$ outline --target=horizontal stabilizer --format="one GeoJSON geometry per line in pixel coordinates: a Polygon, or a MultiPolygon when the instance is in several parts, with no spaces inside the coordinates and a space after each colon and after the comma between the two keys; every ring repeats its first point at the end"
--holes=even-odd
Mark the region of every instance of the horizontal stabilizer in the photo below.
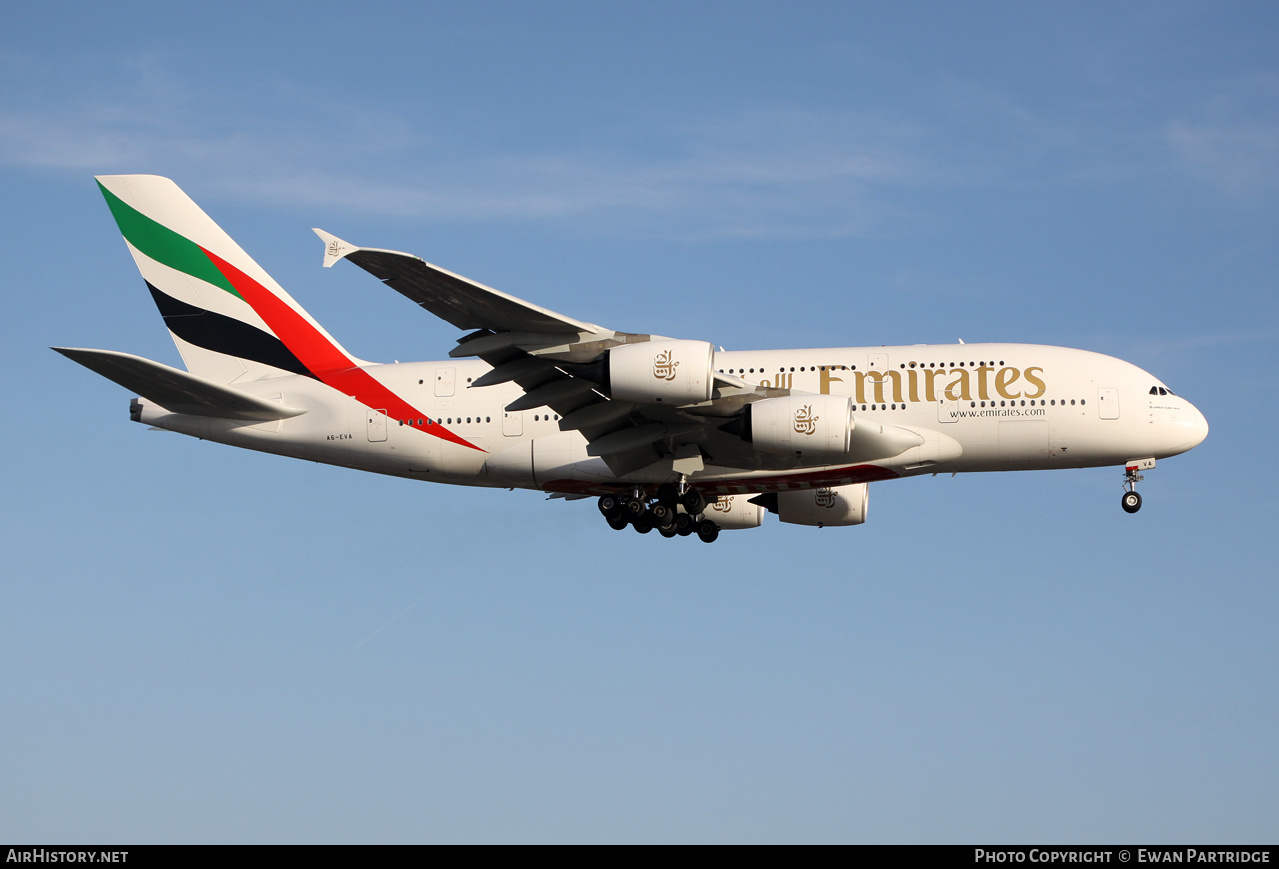
{"type": "Polygon", "coordinates": [[[307,412],[303,409],[288,407],[144,358],[121,352],[91,349],[54,347],[57,352],[135,393],[175,413],[239,420],[268,421],[294,417],[307,412]]]}

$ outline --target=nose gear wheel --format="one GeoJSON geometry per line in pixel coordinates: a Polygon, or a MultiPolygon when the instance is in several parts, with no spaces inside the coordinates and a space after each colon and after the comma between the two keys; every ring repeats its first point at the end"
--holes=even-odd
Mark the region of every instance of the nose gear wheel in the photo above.
{"type": "Polygon", "coordinates": [[[1125,467],[1125,492],[1122,497],[1121,502],[1122,509],[1129,514],[1133,514],[1141,510],[1142,498],[1136,490],[1136,484],[1145,478],[1139,473],[1137,465],[1130,465],[1125,467]]]}

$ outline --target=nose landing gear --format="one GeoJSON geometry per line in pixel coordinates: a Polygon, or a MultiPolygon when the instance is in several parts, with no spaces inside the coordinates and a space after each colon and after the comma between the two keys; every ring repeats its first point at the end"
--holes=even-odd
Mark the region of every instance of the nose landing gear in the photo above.
{"type": "Polygon", "coordinates": [[[1136,484],[1145,478],[1138,471],[1151,469],[1155,467],[1155,459],[1132,460],[1126,463],[1124,485],[1126,490],[1121,499],[1121,506],[1124,511],[1131,514],[1138,512],[1142,504],[1142,498],[1136,490],[1136,484]]]}

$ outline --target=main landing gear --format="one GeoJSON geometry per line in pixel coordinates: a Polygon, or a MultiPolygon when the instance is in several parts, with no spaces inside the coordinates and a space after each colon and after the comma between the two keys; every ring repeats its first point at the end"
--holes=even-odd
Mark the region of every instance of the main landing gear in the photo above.
{"type": "Polygon", "coordinates": [[[658,487],[655,498],[650,500],[644,491],[637,489],[633,495],[605,495],[598,500],[598,507],[611,528],[622,531],[630,524],[638,533],[648,533],[655,529],[663,538],[684,537],[696,534],[703,542],[710,543],[716,540],[720,531],[719,526],[702,515],[707,503],[704,496],[694,489],[669,483],[658,487]]]}
{"type": "Polygon", "coordinates": [[[1142,504],[1142,498],[1136,490],[1136,484],[1145,478],[1138,471],[1140,466],[1136,464],[1128,464],[1125,469],[1125,492],[1122,497],[1121,504],[1124,511],[1131,514],[1138,512],[1142,504]]]}

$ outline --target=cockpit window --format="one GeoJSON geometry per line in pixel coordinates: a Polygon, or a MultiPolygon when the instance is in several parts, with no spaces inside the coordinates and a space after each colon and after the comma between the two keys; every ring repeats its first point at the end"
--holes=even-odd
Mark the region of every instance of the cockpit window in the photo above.
{"type": "Polygon", "coordinates": [[[1149,395],[1158,395],[1158,386],[1152,386],[1149,391],[1149,395]]]}
{"type": "Polygon", "coordinates": [[[1149,391],[1149,395],[1176,395],[1171,390],[1161,386],[1152,386],[1149,391]]]}

